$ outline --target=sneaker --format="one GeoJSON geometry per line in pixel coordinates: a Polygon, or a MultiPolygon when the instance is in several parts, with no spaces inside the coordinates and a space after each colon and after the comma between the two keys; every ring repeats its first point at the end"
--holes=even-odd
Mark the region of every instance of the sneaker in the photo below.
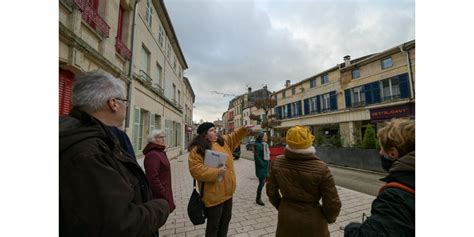
{"type": "Polygon", "coordinates": [[[256,202],[258,205],[265,206],[265,204],[261,201],[263,200],[256,200],[256,202]]]}

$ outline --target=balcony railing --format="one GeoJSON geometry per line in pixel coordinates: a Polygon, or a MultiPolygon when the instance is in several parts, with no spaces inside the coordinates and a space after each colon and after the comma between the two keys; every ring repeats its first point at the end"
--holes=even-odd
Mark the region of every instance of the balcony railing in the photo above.
{"type": "Polygon", "coordinates": [[[400,97],[400,95],[391,95],[393,96],[388,96],[382,97],[382,101],[392,100],[399,99],[400,97]]]}
{"type": "Polygon", "coordinates": [[[130,50],[128,48],[121,40],[119,37],[116,37],[116,45],[115,43],[116,50],[119,54],[120,55],[127,60],[130,60],[132,56],[132,54],[130,50]]]}
{"type": "Polygon", "coordinates": [[[155,92],[162,95],[164,94],[164,91],[162,87],[157,83],[153,83],[152,87],[155,92]]]}
{"type": "Polygon", "coordinates": [[[352,103],[352,107],[359,107],[367,105],[366,104],[366,102],[364,101],[358,101],[360,102],[356,102],[352,103]]]}
{"type": "Polygon", "coordinates": [[[110,27],[101,16],[99,16],[95,9],[94,9],[89,5],[89,1],[87,0],[73,0],[73,1],[78,8],[82,13],[82,18],[93,28],[98,31],[98,33],[104,37],[108,38],[109,37],[109,33],[110,27]]]}
{"type": "Polygon", "coordinates": [[[152,82],[152,79],[145,71],[141,70],[139,72],[139,77],[142,81],[150,83],[152,82]]]}

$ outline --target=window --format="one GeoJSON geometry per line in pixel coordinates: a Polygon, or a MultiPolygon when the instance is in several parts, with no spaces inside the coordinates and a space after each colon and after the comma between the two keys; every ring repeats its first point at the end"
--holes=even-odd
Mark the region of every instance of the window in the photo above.
{"type": "Polygon", "coordinates": [[[294,86],[292,89],[292,95],[295,95],[296,93],[296,88],[294,86]]]}
{"type": "Polygon", "coordinates": [[[147,48],[143,45],[142,46],[142,70],[149,74],[150,70],[150,53],[147,48]]]}
{"type": "Polygon", "coordinates": [[[355,69],[353,70],[352,71],[352,79],[355,79],[360,77],[360,70],[359,69],[355,69]]]}
{"type": "Polygon", "coordinates": [[[321,78],[321,84],[329,83],[327,82],[329,81],[328,74],[327,73],[326,73],[322,75],[321,78]]]}
{"type": "Polygon", "coordinates": [[[389,100],[396,99],[400,98],[400,86],[399,77],[395,77],[381,81],[382,87],[382,100],[384,101],[389,100]]]}
{"type": "Polygon", "coordinates": [[[150,124],[150,120],[151,120],[149,112],[143,109],[135,107],[134,112],[134,117],[133,138],[133,145],[135,152],[140,152],[147,143],[146,138],[150,131],[150,127],[154,127],[154,124],[150,124]]]}
{"type": "Polygon", "coordinates": [[[283,91],[283,95],[282,93],[283,98],[286,98],[286,91],[283,91]]]}
{"type": "Polygon", "coordinates": [[[316,87],[316,79],[312,79],[310,82],[310,88],[312,88],[316,87]]]}
{"type": "Polygon", "coordinates": [[[173,90],[173,102],[177,103],[176,102],[176,85],[174,84],[172,84],[173,90]]]}
{"type": "Polygon", "coordinates": [[[393,65],[391,57],[384,59],[381,61],[382,70],[385,69],[392,67],[393,65]]]}
{"type": "Polygon", "coordinates": [[[161,77],[162,73],[162,68],[158,63],[156,64],[157,70],[157,79],[156,83],[157,83],[161,86],[163,85],[161,81],[162,75],[161,77]]]}
{"type": "Polygon", "coordinates": [[[163,48],[164,44],[163,45],[164,41],[164,31],[162,26],[160,25],[159,29],[158,40],[160,47],[163,48]]]}
{"type": "Polygon", "coordinates": [[[176,73],[176,57],[174,57],[173,60],[173,69],[176,73]]]}
{"type": "Polygon", "coordinates": [[[365,93],[362,88],[364,88],[361,86],[359,87],[352,88],[352,106],[355,107],[361,106],[365,105],[365,93]]]}
{"type": "Polygon", "coordinates": [[[151,28],[152,26],[153,7],[151,1],[152,0],[147,0],[146,9],[146,14],[145,16],[147,25],[151,28]]]}
{"type": "Polygon", "coordinates": [[[181,94],[181,93],[179,89],[178,91],[178,105],[180,105],[181,101],[180,102],[181,94]]]}
{"type": "Polygon", "coordinates": [[[169,43],[167,45],[167,55],[168,59],[170,59],[171,53],[170,48],[171,50],[171,47],[169,43]]]}
{"type": "Polygon", "coordinates": [[[330,97],[328,92],[327,94],[323,94],[322,96],[321,103],[322,112],[324,112],[330,110],[331,106],[330,108],[330,97]]]}

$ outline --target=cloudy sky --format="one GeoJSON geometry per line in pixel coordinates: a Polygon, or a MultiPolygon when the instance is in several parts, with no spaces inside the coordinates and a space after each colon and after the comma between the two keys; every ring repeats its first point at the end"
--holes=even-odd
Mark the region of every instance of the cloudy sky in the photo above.
{"type": "Polygon", "coordinates": [[[244,93],[249,85],[254,91],[266,84],[271,92],[282,89],[286,80],[291,80],[292,84],[300,81],[342,62],[345,55],[350,55],[352,59],[384,50],[415,39],[415,0],[368,0],[364,1],[348,0],[218,0],[164,0],[189,69],[184,72],[190,81],[196,96],[193,120],[213,121],[221,117],[233,97],[212,93],[211,91],[239,95],[244,93]]]}

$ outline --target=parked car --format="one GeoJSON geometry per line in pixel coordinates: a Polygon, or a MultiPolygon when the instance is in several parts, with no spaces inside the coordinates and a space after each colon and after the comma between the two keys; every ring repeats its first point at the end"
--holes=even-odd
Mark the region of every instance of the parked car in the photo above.
{"type": "Polygon", "coordinates": [[[239,159],[241,154],[241,149],[239,145],[233,152],[233,154],[234,160],[235,160],[239,159]]]}
{"type": "Polygon", "coordinates": [[[255,143],[255,141],[249,141],[246,145],[246,150],[253,151],[255,143]]]}

